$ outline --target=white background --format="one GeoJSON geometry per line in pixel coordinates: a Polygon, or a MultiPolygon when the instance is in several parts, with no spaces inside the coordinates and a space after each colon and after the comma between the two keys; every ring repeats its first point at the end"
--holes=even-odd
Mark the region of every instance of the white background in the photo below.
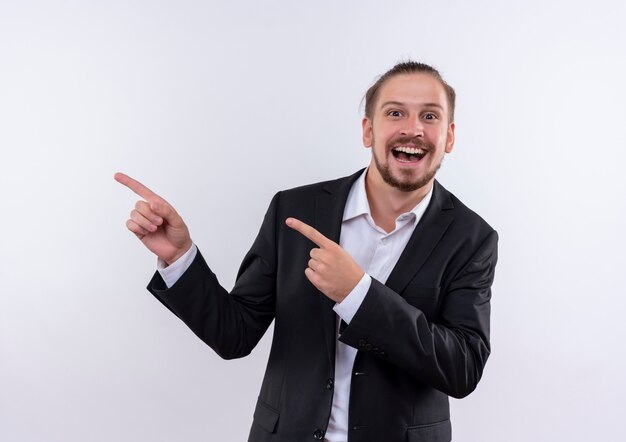
{"type": "Polygon", "coordinates": [[[360,141],[360,99],[369,85],[396,62],[409,57],[435,65],[458,92],[456,147],[437,176],[441,182],[500,232],[500,258],[494,287],[491,356],[480,385],[469,398],[452,402],[454,440],[464,442],[622,440],[626,380],[624,263],[626,207],[625,149],[626,9],[623,1],[319,1],[133,1],[1,1],[0,15],[0,441],[245,441],[269,350],[271,330],[248,359],[223,362],[145,290],[156,261],[123,226],[136,198],[111,178],[117,170],[133,175],[167,198],[188,221],[193,238],[226,287],[232,287],[237,267],[257,232],[272,194],[281,189],[347,175],[368,164],[369,154],[360,141]]]}

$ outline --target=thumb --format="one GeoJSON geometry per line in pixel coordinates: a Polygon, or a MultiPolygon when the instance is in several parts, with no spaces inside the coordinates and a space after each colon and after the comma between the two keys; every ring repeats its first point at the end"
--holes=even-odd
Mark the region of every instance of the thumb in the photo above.
{"type": "Polygon", "coordinates": [[[160,201],[154,201],[150,203],[151,209],[165,220],[171,225],[175,227],[182,225],[182,221],[180,217],[177,213],[171,206],[160,201]]]}

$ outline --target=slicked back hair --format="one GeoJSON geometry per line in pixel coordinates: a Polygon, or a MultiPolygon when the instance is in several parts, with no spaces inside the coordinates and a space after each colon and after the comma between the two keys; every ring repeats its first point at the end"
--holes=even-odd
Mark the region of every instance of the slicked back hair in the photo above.
{"type": "Polygon", "coordinates": [[[454,114],[456,94],[453,88],[447,84],[438,71],[430,65],[409,60],[410,61],[401,62],[397,64],[378,78],[376,82],[368,89],[365,95],[365,116],[371,120],[380,89],[389,79],[398,75],[408,74],[423,73],[431,75],[441,83],[444,88],[448,102],[449,112],[449,122],[454,122],[454,114]]]}

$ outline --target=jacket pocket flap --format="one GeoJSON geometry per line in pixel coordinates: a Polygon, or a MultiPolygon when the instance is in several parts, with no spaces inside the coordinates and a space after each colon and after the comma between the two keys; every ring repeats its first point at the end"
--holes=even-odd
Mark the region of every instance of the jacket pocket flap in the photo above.
{"type": "Polygon", "coordinates": [[[271,433],[275,432],[276,425],[279,417],[279,413],[269,406],[259,398],[254,412],[253,418],[256,423],[262,428],[271,433]]]}
{"type": "Polygon", "coordinates": [[[439,422],[432,424],[422,425],[408,428],[407,433],[407,442],[450,442],[452,438],[451,435],[451,424],[449,419],[445,421],[439,422]]]}

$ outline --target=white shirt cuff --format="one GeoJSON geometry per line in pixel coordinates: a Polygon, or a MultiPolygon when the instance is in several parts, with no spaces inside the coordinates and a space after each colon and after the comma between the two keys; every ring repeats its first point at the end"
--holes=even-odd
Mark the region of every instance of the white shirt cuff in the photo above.
{"type": "Polygon", "coordinates": [[[158,258],[157,263],[157,269],[164,281],[168,289],[171,288],[189,267],[195,258],[198,250],[196,245],[193,243],[189,250],[177,260],[168,266],[162,259],[158,258]]]}
{"type": "Polygon", "coordinates": [[[371,285],[371,278],[366,272],[364,275],[354,288],[340,303],[336,303],[333,308],[336,314],[340,316],[348,325],[361,305],[371,285]]]}

